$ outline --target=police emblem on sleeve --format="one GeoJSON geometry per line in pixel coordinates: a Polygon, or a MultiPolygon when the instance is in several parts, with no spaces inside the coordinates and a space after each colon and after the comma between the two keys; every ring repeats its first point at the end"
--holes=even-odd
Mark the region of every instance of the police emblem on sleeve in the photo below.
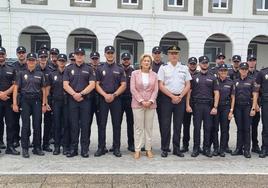
{"type": "Polygon", "coordinates": [[[199,78],[196,78],[196,82],[198,83],[199,82],[199,78]]]}
{"type": "Polygon", "coordinates": [[[28,75],[26,73],[24,76],[25,81],[26,80],[28,79],[28,75]]]}
{"type": "Polygon", "coordinates": [[[107,75],[106,74],[106,71],[104,69],[102,72],[103,76],[107,75]]]}
{"type": "Polygon", "coordinates": [[[266,74],[265,77],[266,81],[268,78],[268,74],[266,74]]]}
{"type": "Polygon", "coordinates": [[[74,75],[74,70],[71,70],[71,74],[74,75]]]}
{"type": "Polygon", "coordinates": [[[57,76],[55,74],[54,78],[55,82],[57,80],[57,76]]]}
{"type": "Polygon", "coordinates": [[[236,86],[240,85],[239,84],[239,82],[236,82],[236,86]]]}

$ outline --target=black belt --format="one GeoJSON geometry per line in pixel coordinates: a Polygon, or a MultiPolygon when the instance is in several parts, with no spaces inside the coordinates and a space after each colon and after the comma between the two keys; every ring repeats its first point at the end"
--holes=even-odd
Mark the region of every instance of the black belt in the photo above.
{"type": "Polygon", "coordinates": [[[238,105],[251,105],[252,103],[253,102],[243,101],[236,101],[235,103],[238,105]]]}
{"type": "Polygon", "coordinates": [[[230,101],[223,101],[218,104],[221,106],[230,105],[230,101]]]}
{"type": "Polygon", "coordinates": [[[213,100],[205,99],[194,99],[192,100],[194,104],[195,103],[206,104],[212,104],[213,100]]]}

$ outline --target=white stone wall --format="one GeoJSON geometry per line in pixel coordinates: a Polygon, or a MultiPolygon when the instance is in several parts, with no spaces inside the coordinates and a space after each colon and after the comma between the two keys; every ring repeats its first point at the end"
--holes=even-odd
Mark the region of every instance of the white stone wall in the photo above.
{"type": "MultiPolygon", "coordinates": [[[[30,5],[21,5],[21,0],[12,0],[10,13],[7,8],[7,1],[3,0],[0,3],[0,33],[2,37],[2,45],[7,48],[8,57],[15,57],[15,50],[19,42],[19,37],[22,30],[30,26],[39,26],[47,31],[51,39],[51,46],[59,48],[61,52],[67,52],[71,47],[67,45],[67,39],[69,34],[74,30],[78,28],[87,28],[93,32],[98,38],[98,50],[102,55],[105,46],[113,43],[117,34],[125,30],[133,30],[140,34],[144,41],[144,53],[151,53],[152,47],[159,44],[161,38],[169,32],[179,32],[187,38],[189,44],[182,44],[181,49],[190,49],[182,51],[182,61],[186,61],[188,57],[193,56],[197,57],[203,55],[205,42],[209,36],[218,33],[224,34],[231,39],[232,47],[226,46],[226,55],[228,60],[234,54],[242,55],[242,59],[246,60],[248,44],[255,36],[262,35],[268,35],[268,16],[252,15],[252,0],[239,0],[233,1],[233,14],[222,14],[208,13],[208,0],[204,0],[203,11],[204,15],[200,17],[193,16],[193,0],[189,0],[188,12],[171,12],[163,11],[163,0],[154,0],[155,10],[154,15],[152,12],[153,0],[143,0],[143,10],[135,10],[117,9],[117,0],[97,0],[95,8],[70,7],[70,0],[48,0],[48,6],[30,5]]],[[[267,66],[268,63],[264,60],[268,58],[266,45],[261,45],[265,47],[258,47],[259,67],[267,66]]],[[[25,44],[29,43],[26,38],[24,40],[25,44]]],[[[104,60],[102,56],[101,60],[104,60]]]]}

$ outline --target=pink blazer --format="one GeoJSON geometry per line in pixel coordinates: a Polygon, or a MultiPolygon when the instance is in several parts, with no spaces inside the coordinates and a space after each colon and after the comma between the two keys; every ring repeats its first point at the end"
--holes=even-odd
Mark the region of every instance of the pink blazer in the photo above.
{"type": "Polygon", "coordinates": [[[132,108],[142,108],[142,105],[139,103],[144,100],[147,101],[151,100],[154,103],[149,107],[152,109],[156,108],[157,107],[156,102],[156,100],[158,92],[158,78],[156,73],[152,71],[149,72],[149,84],[145,89],[142,80],[142,74],[141,70],[136,70],[132,72],[131,77],[130,86],[130,90],[132,94],[132,105],[131,103],[132,108]]]}

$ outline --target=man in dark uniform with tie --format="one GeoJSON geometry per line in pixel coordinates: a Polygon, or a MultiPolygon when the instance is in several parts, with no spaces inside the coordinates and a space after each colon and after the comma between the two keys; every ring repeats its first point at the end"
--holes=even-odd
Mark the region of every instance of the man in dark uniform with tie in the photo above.
{"type": "Polygon", "coordinates": [[[13,111],[18,112],[19,110],[17,98],[18,92],[19,90],[21,93],[21,107],[22,127],[21,136],[22,156],[25,158],[29,158],[29,151],[28,153],[29,145],[29,138],[30,134],[29,134],[31,122],[29,121],[31,120],[30,116],[32,116],[33,134],[33,145],[34,149],[32,150],[33,154],[43,156],[44,154],[41,148],[41,128],[42,112],[46,112],[46,89],[45,78],[44,74],[40,71],[36,70],[37,58],[35,53],[27,53],[27,69],[23,71],[19,72],[17,76],[13,93],[13,111]]]}
{"type": "Polygon", "coordinates": [[[89,65],[85,63],[85,50],[82,48],[77,48],[75,51],[75,64],[72,64],[66,67],[63,78],[64,82],[63,83],[64,89],[69,95],[69,107],[71,134],[71,144],[70,151],[67,155],[67,157],[73,157],[78,155],[78,151],[79,135],[81,131],[80,141],[81,149],[81,156],[85,158],[89,157],[89,147],[90,133],[91,125],[89,125],[90,119],[89,115],[91,112],[91,103],[90,94],[95,87],[95,75],[92,69],[89,65]]]}
{"type": "Polygon", "coordinates": [[[113,154],[117,157],[121,157],[120,147],[121,131],[121,120],[122,106],[120,96],[126,88],[126,80],[125,73],[123,67],[115,63],[115,50],[113,46],[106,46],[104,50],[105,52],[106,62],[102,65],[97,68],[96,75],[97,80],[96,84],[96,88],[97,92],[101,95],[100,100],[100,118],[101,116],[100,124],[98,128],[98,149],[95,154],[96,158],[106,153],[105,149],[106,145],[106,128],[107,124],[108,112],[110,111],[111,115],[113,130],[113,150],[114,148],[113,154]]]}
{"type": "Polygon", "coordinates": [[[191,89],[187,97],[187,101],[186,112],[193,112],[194,134],[194,144],[193,151],[191,155],[192,157],[196,157],[199,155],[200,141],[200,133],[202,122],[203,122],[204,137],[203,154],[208,157],[212,157],[210,149],[211,130],[213,125],[212,120],[212,115],[216,115],[218,106],[219,98],[219,85],[216,77],[208,71],[209,65],[209,60],[207,56],[200,56],[199,59],[199,64],[201,69],[199,73],[193,76],[191,83],[191,89]],[[192,100],[193,109],[190,105],[190,100],[192,100]]]}

